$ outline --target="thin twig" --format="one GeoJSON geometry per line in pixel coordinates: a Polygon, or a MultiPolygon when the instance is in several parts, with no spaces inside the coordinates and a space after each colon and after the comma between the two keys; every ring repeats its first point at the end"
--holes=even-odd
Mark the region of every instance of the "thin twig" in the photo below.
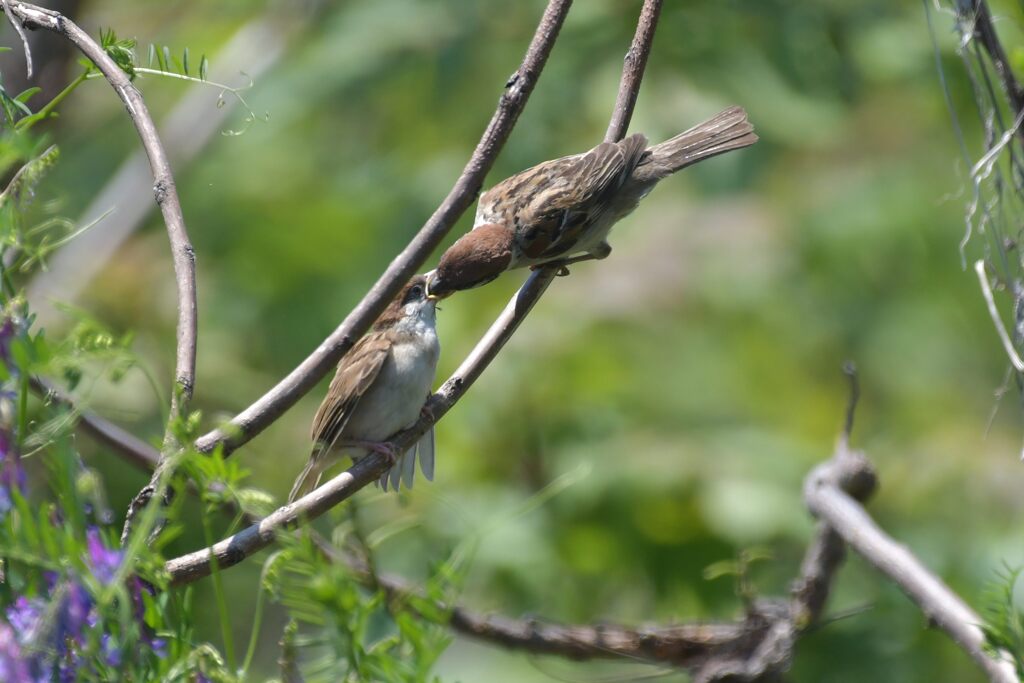
{"type": "Polygon", "coordinates": [[[639,92],[640,86],[651,49],[663,0],[645,0],[631,46],[626,54],[616,102],[605,138],[606,142],[614,142],[623,138],[627,132],[639,92]]]}
{"type": "Polygon", "coordinates": [[[573,0],[550,0],[520,67],[507,81],[496,111],[470,159],[450,193],[407,246],[392,262],[370,290],[333,333],[329,336],[298,366],[267,393],[231,420],[228,426],[216,429],[199,438],[195,444],[198,451],[207,452],[223,443],[225,456],[258,434],[292,406],[326,375],[369,327],[408,279],[413,275],[475,199],[486,175],[506,141],[541,73],[573,0]]]}
{"type": "Polygon", "coordinates": [[[1024,373],[1024,362],[1018,354],[1000,317],[988,279],[985,266],[984,260],[980,259],[975,262],[975,268],[986,304],[994,325],[1010,361],[1017,372],[1024,373]]]}
{"type": "Polygon", "coordinates": [[[860,390],[858,373],[856,364],[852,360],[848,360],[843,365],[842,369],[843,373],[848,379],[850,384],[850,388],[847,406],[845,414],[843,431],[841,437],[844,441],[846,446],[848,446],[853,430],[856,410],[860,396],[860,390]]]}
{"type": "Polygon", "coordinates": [[[31,81],[33,74],[33,64],[31,51],[29,41],[23,25],[13,13],[10,6],[10,0],[2,0],[2,6],[11,25],[21,40],[26,61],[27,74],[26,79],[31,81]]]}

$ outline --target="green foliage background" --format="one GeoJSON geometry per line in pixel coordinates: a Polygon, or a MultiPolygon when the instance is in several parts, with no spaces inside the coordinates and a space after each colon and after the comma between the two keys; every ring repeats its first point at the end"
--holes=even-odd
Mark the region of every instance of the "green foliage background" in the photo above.
{"type": "MultiPolygon", "coordinates": [[[[940,87],[923,7],[917,3],[697,0],[666,4],[632,128],[659,142],[731,103],[745,106],[762,140],[754,148],[711,161],[664,182],[613,235],[613,257],[557,282],[503,354],[438,429],[438,478],[403,498],[364,492],[361,511],[384,567],[415,578],[468,538],[474,551],[462,600],[481,609],[570,621],[646,622],[730,618],[741,608],[729,580],[704,581],[703,568],[753,546],[769,547],[775,557],[756,566],[752,580],[762,593],[784,593],[814,526],[799,497],[803,476],[831,451],[846,397],[839,365],[849,357],[860,366],[863,395],[855,438],[879,468],[882,486],[870,507],[876,518],[975,605],[1004,562],[1019,565],[1021,409],[1013,388],[989,425],[1006,364],[977,288],[958,251],[968,184],[940,87]],[[574,483],[544,505],[523,509],[524,501],[562,475],[574,483]]],[[[331,5],[235,2],[94,0],[74,17],[94,35],[109,25],[121,36],[211,55],[210,78],[244,84],[242,75],[219,73],[216,52],[239,26],[268,11],[307,21],[277,65],[245,94],[254,111],[271,115],[239,137],[221,136],[176,176],[199,265],[200,340],[196,400],[210,426],[249,404],[296,364],[336,325],[452,186],[530,37],[543,2],[379,0],[331,5]]],[[[541,160],[586,149],[603,136],[639,2],[581,0],[572,11],[549,65],[488,184],[541,160]]],[[[826,626],[801,641],[792,678],[803,681],[976,681],[982,676],[891,586],[853,557],[840,574],[830,611],[871,608],[826,626]]],[[[173,368],[174,288],[166,237],[155,213],[76,302],[120,333],[134,332],[133,346],[164,389],[159,398],[136,370],[117,386],[90,382],[83,393],[93,407],[143,436],[157,438],[173,368]]],[[[76,217],[138,142],[122,108],[104,84],[94,81],[76,92],[51,128],[63,158],[39,192],[76,217]]],[[[530,681],[644,670],[531,659],[457,637],[435,669],[444,680],[530,681]]],[[[307,428],[326,383],[238,455],[259,485],[283,497],[308,454],[307,428]]],[[[444,304],[442,376],[454,368],[523,278],[519,272],[444,304]]],[[[957,56],[951,17],[934,15],[941,57],[972,153],[979,153],[977,114],[957,56]]],[[[240,642],[248,637],[259,572],[259,559],[223,574],[240,642]]],[[[121,510],[146,479],[82,438],[79,445],[107,480],[113,509],[121,510]]],[[[191,85],[144,78],[140,86],[158,117],[191,85]]],[[[258,662],[272,675],[282,617],[271,608],[258,662]]],[[[209,640],[220,642],[209,585],[202,585],[194,604],[209,607],[209,640]]],[[[996,6],[1013,46],[1022,8],[996,6]]],[[[168,551],[193,549],[203,542],[198,520],[168,551]]],[[[51,330],[72,324],[58,312],[43,317],[51,330]]]]}

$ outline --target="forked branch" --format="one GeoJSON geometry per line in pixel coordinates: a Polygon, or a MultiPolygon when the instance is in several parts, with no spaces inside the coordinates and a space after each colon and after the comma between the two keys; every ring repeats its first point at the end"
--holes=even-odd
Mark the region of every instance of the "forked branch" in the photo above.
{"type": "Polygon", "coordinates": [[[550,54],[573,0],[550,0],[520,66],[506,83],[497,108],[470,159],[449,194],[408,245],[391,263],[366,295],[332,334],[325,339],[305,360],[268,392],[232,419],[228,425],[205,434],[195,444],[198,451],[207,452],[222,444],[226,455],[260,433],[317,384],[366,331],[404,284],[421,266],[469,206],[475,201],[485,177],[508,138],[532,91],[550,54]]]}
{"type": "MultiPolygon", "coordinates": [[[[338,504],[381,475],[389,465],[384,456],[374,453],[362,459],[350,469],[304,497],[274,512],[270,516],[211,547],[169,561],[166,567],[175,583],[192,581],[205,576],[211,571],[211,558],[216,556],[218,568],[231,566],[270,544],[276,534],[305,520],[312,519],[338,504]]],[[[457,402],[497,355],[553,280],[557,267],[547,267],[534,271],[457,370],[428,401],[429,416],[422,416],[416,425],[391,440],[398,452],[403,452],[410,447],[457,402]]],[[[611,126],[616,132],[627,129],[656,25],[660,0],[646,0],[631,51],[645,57],[640,60],[626,60],[617,101],[629,103],[615,108],[611,126]]],[[[547,20],[543,20],[534,39],[547,35],[553,40],[558,33],[544,28],[547,20]]],[[[473,156],[490,147],[487,133],[473,156]]],[[[523,75],[518,71],[508,83],[514,82],[523,75]]],[[[535,49],[532,45],[524,64],[535,49]]]]}

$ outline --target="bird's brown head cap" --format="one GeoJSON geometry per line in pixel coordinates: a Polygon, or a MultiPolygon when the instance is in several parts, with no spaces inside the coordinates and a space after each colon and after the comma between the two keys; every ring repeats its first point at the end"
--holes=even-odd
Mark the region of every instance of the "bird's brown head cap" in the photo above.
{"type": "Polygon", "coordinates": [[[477,287],[496,279],[511,264],[513,232],[500,224],[484,224],[474,229],[459,239],[442,255],[438,267],[429,277],[427,283],[428,295],[433,298],[442,299],[458,291],[477,287]]]}

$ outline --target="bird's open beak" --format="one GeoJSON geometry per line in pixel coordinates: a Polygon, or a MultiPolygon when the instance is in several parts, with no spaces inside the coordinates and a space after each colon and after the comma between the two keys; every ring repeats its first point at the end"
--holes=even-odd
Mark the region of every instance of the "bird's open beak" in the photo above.
{"type": "Polygon", "coordinates": [[[425,285],[425,292],[427,300],[436,301],[440,301],[450,296],[453,292],[438,294],[431,291],[431,285],[433,278],[433,273],[429,273],[425,285]]]}

